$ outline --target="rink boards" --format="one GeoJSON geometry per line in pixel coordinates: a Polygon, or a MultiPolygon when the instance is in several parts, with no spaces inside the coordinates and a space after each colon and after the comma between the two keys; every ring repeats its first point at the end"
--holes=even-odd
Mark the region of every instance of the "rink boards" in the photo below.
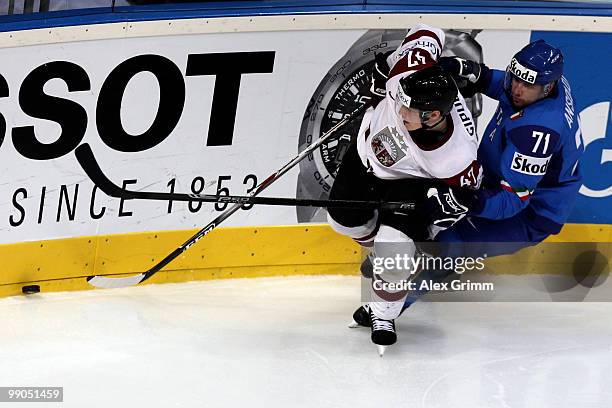
{"type": "MultiPolygon", "coordinates": [[[[554,241],[603,243],[597,249],[609,259],[608,243],[612,241],[612,142],[609,134],[612,55],[603,51],[593,64],[592,49],[610,49],[612,18],[596,16],[489,14],[409,14],[372,12],[353,14],[299,14],[256,16],[171,18],[149,21],[94,21],[81,18],[78,25],[0,32],[0,58],[7,62],[0,71],[0,164],[4,182],[0,184],[0,254],[4,268],[0,276],[0,295],[17,294],[25,283],[43,282],[43,290],[85,289],[85,275],[145,271],[227,207],[221,204],[127,201],[106,197],[87,177],[73,154],[79,144],[90,143],[97,161],[110,179],[128,188],[148,191],[245,194],[314,141],[318,136],[365,99],[368,67],[375,52],[396,48],[406,28],[422,21],[446,29],[448,50],[502,69],[516,51],[532,39],[545,38],[560,46],[566,55],[568,77],[576,95],[576,109],[581,113],[583,134],[575,142],[585,146],[584,182],[569,224],[554,241]]],[[[353,274],[362,256],[359,247],[322,225],[324,212],[305,209],[262,206],[240,211],[156,277],[153,282],[282,274],[336,273],[353,274]]],[[[263,194],[268,196],[326,198],[347,129],[338,139],[323,146],[263,194]]],[[[472,110],[480,119],[479,136],[497,105],[486,98],[472,101],[472,110]]],[[[544,253],[531,261],[548,263],[544,253]]],[[[131,13],[128,20],[138,20],[138,13],[131,13]]]]}

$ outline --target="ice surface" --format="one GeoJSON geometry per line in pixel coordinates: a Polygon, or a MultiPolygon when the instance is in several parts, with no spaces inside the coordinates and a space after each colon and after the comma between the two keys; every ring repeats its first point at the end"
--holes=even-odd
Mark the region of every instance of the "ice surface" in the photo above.
{"type": "MultiPolygon", "coordinates": [[[[359,278],[331,276],[244,279],[143,286],[121,289],[42,294],[0,299],[0,386],[64,386],[64,402],[44,406],[73,407],[402,407],[444,408],[507,407],[602,408],[612,406],[612,303],[417,303],[398,320],[399,341],[381,359],[369,339],[369,329],[347,329],[352,312],[359,304],[359,278]]],[[[43,406],[21,403],[16,407],[43,406]]]]}

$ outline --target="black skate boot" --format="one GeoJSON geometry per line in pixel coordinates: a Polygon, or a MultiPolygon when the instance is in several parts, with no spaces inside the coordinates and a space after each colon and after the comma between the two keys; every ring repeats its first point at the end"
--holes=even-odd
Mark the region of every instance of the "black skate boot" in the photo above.
{"type": "Polygon", "coordinates": [[[387,320],[379,318],[370,309],[370,316],[372,328],[371,337],[372,342],[377,345],[379,355],[382,357],[387,346],[394,344],[397,340],[397,335],[395,329],[395,324],[393,319],[387,320]]]}
{"type": "Polygon", "coordinates": [[[361,306],[353,313],[353,318],[352,322],[347,326],[350,328],[367,327],[371,327],[370,308],[368,304],[361,306]]]}

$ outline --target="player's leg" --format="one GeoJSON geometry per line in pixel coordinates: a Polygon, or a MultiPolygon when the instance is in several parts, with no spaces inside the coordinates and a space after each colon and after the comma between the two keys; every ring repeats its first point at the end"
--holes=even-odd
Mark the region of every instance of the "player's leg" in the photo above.
{"type": "MultiPolygon", "coordinates": [[[[401,180],[391,180],[379,181],[377,188],[384,200],[391,201],[408,201],[415,202],[417,210],[403,211],[381,211],[379,215],[379,222],[402,233],[418,247],[428,235],[427,217],[417,211],[423,207],[417,202],[427,196],[426,192],[436,181],[420,179],[403,179],[401,180]]],[[[348,326],[352,328],[361,327],[371,327],[370,308],[366,303],[353,312],[353,320],[348,326]]],[[[362,277],[366,279],[372,279],[374,266],[372,260],[377,257],[381,259],[383,254],[379,254],[373,251],[363,262],[360,269],[362,277]]]]}
{"type": "MultiPolygon", "coordinates": [[[[360,159],[357,152],[356,144],[352,144],[345,154],[338,170],[330,195],[330,200],[378,200],[378,195],[375,178],[367,172],[360,159]]],[[[352,238],[361,245],[371,247],[378,228],[378,211],[371,209],[366,210],[339,208],[328,208],[328,222],[335,231],[352,238]]]]}
{"type": "MultiPolygon", "coordinates": [[[[486,253],[486,257],[505,255],[514,253],[524,248],[535,245],[543,240],[550,234],[535,227],[528,216],[523,212],[510,218],[501,220],[493,220],[476,217],[466,217],[450,228],[440,232],[436,238],[438,249],[438,257],[483,257],[486,253]]],[[[414,284],[418,288],[423,280],[442,282],[451,278],[455,273],[450,270],[430,270],[426,269],[420,273],[414,284]]],[[[428,291],[421,291],[417,290],[409,293],[405,301],[404,310],[416,301],[428,291]]]]}
{"type": "MultiPolygon", "coordinates": [[[[416,210],[398,211],[381,211],[379,214],[379,223],[391,226],[401,231],[408,236],[412,238],[413,241],[418,242],[425,240],[428,233],[428,225],[425,223],[426,217],[419,213],[421,207],[417,201],[425,196],[426,191],[434,182],[429,180],[413,179],[404,179],[400,180],[377,180],[377,190],[383,201],[412,202],[416,204],[416,210]]],[[[375,255],[372,252],[363,262],[360,269],[361,275],[367,279],[372,279],[372,259],[375,255]]]]}
{"type": "Polygon", "coordinates": [[[415,268],[413,263],[408,260],[415,258],[417,249],[413,240],[401,231],[388,225],[382,224],[376,236],[374,243],[374,252],[376,256],[374,260],[373,277],[371,281],[370,292],[369,313],[372,330],[371,335],[372,342],[379,346],[379,353],[384,352],[384,347],[395,343],[397,339],[394,319],[398,317],[401,312],[407,292],[407,283],[415,268]]]}
{"type": "MultiPolygon", "coordinates": [[[[386,225],[398,231],[400,231],[412,241],[417,242],[424,240],[428,232],[428,226],[425,220],[428,219],[417,211],[411,210],[406,212],[398,211],[381,211],[379,215],[379,221],[381,225],[386,225]]],[[[426,192],[436,181],[417,179],[403,179],[401,180],[379,180],[377,186],[380,195],[384,200],[391,201],[407,201],[416,202],[426,196],[426,192]]],[[[370,307],[366,304],[357,309],[353,314],[353,320],[348,326],[352,328],[361,327],[371,327],[370,307]]],[[[373,258],[380,257],[373,250],[363,262],[360,269],[362,277],[369,280],[373,278],[373,272],[374,266],[372,262],[373,258]]],[[[417,208],[422,208],[422,206],[417,205],[417,208]]]]}
{"type": "Polygon", "coordinates": [[[451,255],[464,256],[495,256],[511,254],[527,247],[535,245],[549,236],[549,232],[543,231],[534,226],[524,211],[507,219],[493,220],[477,217],[467,217],[448,229],[439,233],[435,240],[444,244],[445,252],[451,255]]]}

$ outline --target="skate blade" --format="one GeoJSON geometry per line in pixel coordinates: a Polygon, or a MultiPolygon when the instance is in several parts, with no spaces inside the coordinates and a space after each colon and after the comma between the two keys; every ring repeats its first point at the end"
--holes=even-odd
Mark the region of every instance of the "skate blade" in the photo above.
{"type": "Polygon", "coordinates": [[[355,328],[364,327],[362,326],[353,319],[348,325],[349,328],[355,328]]]}
{"type": "Polygon", "coordinates": [[[379,356],[382,358],[385,352],[387,346],[379,345],[377,345],[377,348],[379,356]]]}

